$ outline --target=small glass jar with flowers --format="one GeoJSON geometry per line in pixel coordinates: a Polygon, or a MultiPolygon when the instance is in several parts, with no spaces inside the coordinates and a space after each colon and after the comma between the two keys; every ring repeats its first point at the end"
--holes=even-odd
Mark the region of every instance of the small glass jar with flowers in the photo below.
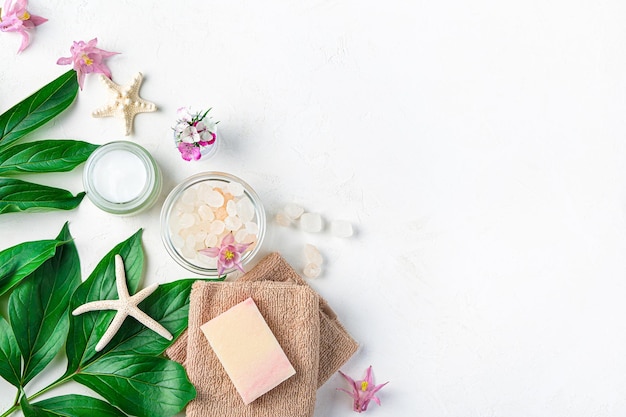
{"type": "Polygon", "coordinates": [[[198,160],[212,156],[216,152],[218,143],[217,138],[217,125],[219,122],[213,121],[212,117],[208,115],[211,110],[193,112],[189,107],[182,107],[177,110],[178,119],[175,126],[173,127],[175,144],[183,159],[187,161],[198,160]]]}

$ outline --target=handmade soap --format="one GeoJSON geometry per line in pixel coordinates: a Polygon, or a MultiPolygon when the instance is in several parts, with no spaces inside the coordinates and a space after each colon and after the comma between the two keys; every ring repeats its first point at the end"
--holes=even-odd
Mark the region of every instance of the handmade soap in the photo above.
{"type": "Polygon", "coordinates": [[[252,298],[249,298],[214,318],[200,327],[245,404],[250,403],[295,374],[295,370],[268,326],[252,298]]]}

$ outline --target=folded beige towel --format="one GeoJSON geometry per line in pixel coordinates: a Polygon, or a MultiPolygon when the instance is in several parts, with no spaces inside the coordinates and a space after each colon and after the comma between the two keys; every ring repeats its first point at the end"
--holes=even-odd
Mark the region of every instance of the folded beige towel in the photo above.
{"type": "Polygon", "coordinates": [[[197,390],[197,398],[187,405],[186,416],[193,417],[309,417],[313,415],[318,374],[320,333],[318,307],[318,296],[308,287],[279,282],[233,282],[215,283],[198,281],[193,285],[190,307],[187,358],[185,364],[189,378],[197,390]],[[297,373],[246,406],[199,327],[204,323],[251,296],[297,373]]]}
{"type": "MultiPolygon", "coordinates": [[[[318,387],[322,385],[356,352],[358,345],[341,324],[334,312],[323,298],[319,296],[320,334],[320,341],[319,364],[318,387]]],[[[277,253],[271,253],[260,261],[254,268],[240,278],[235,282],[258,281],[267,281],[290,282],[304,286],[309,286],[299,274],[277,253]]],[[[187,333],[183,333],[179,339],[165,352],[172,359],[180,363],[185,364],[187,353],[187,333]]]]}

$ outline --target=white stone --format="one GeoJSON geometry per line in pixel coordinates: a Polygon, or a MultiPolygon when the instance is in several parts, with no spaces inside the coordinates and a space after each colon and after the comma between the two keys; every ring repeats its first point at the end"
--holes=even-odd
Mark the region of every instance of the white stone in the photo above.
{"type": "Polygon", "coordinates": [[[286,216],[287,216],[292,220],[296,220],[301,217],[301,216],[304,212],[304,209],[300,206],[294,203],[290,203],[285,206],[283,210],[286,216]]]}
{"type": "Polygon", "coordinates": [[[249,234],[248,233],[246,229],[239,229],[241,230],[237,231],[234,237],[236,242],[241,243],[246,243],[246,240],[249,234]]]}
{"type": "Polygon", "coordinates": [[[353,228],[351,223],[346,221],[340,220],[335,220],[330,222],[330,231],[332,235],[337,237],[346,238],[353,236],[353,228]]]}
{"type": "Polygon", "coordinates": [[[319,276],[321,272],[321,267],[318,265],[311,263],[306,265],[303,271],[304,275],[309,278],[315,278],[319,276]]]}
{"type": "Polygon", "coordinates": [[[281,211],[276,214],[275,219],[276,223],[281,226],[285,227],[289,227],[290,226],[292,222],[290,218],[287,215],[281,211]]]}
{"type": "Polygon", "coordinates": [[[300,218],[300,227],[303,231],[307,232],[316,233],[321,231],[323,226],[322,218],[319,214],[315,213],[303,213],[300,218]]]}
{"type": "Polygon", "coordinates": [[[305,244],[304,251],[305,258],[307,262],[313,264],[318,265],[322,265],[323,263],[323,258],[317,247],[311,244],[305,244]]]}

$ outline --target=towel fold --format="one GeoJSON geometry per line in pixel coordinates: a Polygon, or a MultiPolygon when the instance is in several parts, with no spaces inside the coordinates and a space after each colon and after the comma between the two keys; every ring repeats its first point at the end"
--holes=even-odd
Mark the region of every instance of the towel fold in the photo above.
{"type": "Polygon", "coordinates": [[[199,281],[194,284],[190,298],[189,329],[165,352],[170,358],[184,365],[191,381],[196,387],[199,396],[187,405],[187,416],[194,417],[309,417],[313,415],[316,389],[329,379],[355,352],[358,346],[338,320],[336,315],[324,299],[314,292],[286,261],[277,253],[272,253],[263,259],[250,271],[234,282],[213,282],[199,281]],[[249,405],[245,406],[199,328],[204,323],[249,297],[253,298],[262,314],[296,371],[295,375],[249,405]]]}

